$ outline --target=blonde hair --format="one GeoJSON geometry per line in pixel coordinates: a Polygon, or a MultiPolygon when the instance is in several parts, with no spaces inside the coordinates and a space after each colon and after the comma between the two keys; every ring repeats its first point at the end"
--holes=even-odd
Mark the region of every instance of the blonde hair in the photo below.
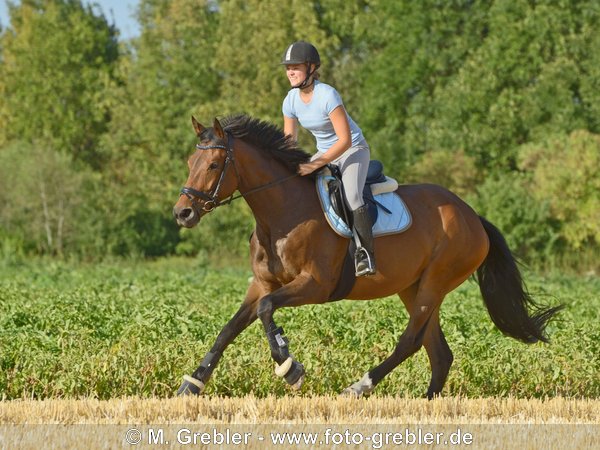
{"type": "MultiPolygon", "coordinates": [[[[313,72],[311,76],[312,76],[314,80],[319,80],[320,76],[319,68],[317,67],[315,67],[315,71],[313,72]]],[[[313,63],[309,63],[309,69],[311,64],[317,66],[313,63]]]]}

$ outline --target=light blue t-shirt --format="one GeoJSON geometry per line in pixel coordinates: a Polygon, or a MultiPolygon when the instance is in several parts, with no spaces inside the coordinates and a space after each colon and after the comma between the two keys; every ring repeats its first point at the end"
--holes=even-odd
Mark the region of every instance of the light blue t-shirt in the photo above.
{"type": "MultiPolygon", "coordinates": [[[[282,111],[286,117],[298,119],[300,125],[309,130],[316,137],[317,148],[319,152],[326,152],[338,139],[331,121],[329,117],[330,113],[337,107],[343,104],[341,97],[337,91],[331,86],[315,80],[313,95],[311,100],[308,104],[304,103],[300,97],[300,89],[294,88],[289,91],[283,102],[282,111]]],[[[362,142],[364,138],[361,130],[346,111],[346,113],[350,127],[352,146],[357,145],[362,142]]]]}

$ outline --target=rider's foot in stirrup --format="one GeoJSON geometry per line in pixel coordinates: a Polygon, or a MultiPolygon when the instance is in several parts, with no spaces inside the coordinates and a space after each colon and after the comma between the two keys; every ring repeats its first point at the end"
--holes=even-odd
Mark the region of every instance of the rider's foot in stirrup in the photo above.
{"type": "Polygon", "coordinates": [[[372,257],[367,250],[361,247],[357,249],[355,256],[355,275],[357,276],[374,275],[376,272],[374,261],[372,257]]]}

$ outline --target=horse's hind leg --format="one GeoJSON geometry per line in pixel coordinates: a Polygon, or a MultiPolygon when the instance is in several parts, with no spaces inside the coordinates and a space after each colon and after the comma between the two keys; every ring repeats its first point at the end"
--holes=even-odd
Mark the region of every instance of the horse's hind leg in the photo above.
{"type": "MultiPolygon", "coordinates": [[[[427,393],[427,398],[431,399],[435,396],[440,394],[446,380],[453,361],[453,356],[450,348],[441,329],[439,321],[439,307],[435,309],[430,319],[424,336],[423,345],[427,352],[431,367],[432,375],[429,387],[427,393]]],[[[418,285],[418,283],[399,293],[399,295],[410,315],[412,316],[418,285]]]]}
{"type": "MultiPolygon", "coordinates": [[[[415,299],[409,310],[410,318],[407,328],[400,337],[395,349],[391,355],[378,366],[367,373],[362,379],[345,390],[343,394],[358,396],[368,393],[388,374],[406,359],[418,351],[425,342],[429,325],[434,324],[433,329],[440,327],[437,321],[437,312],[444,295],[426,287],[422,282],[416,292],[415,299]]],[[[439,380],[446,377],[442,375],[445,370],[442,365],[438,365],[437,352],[444,347],[439,345],[432,353],[436,355],[435,362],[436,372],[435,381],[432,377],[433,389],[437,389],[439,380]]],[[[430,338],[427,342],[435,343],[435,333],[430,338]]]]}
{"type": "Polygon", "coordinates": [[[429,357],[432,373],[430,384],[427,393],[427,398],[431,399],[435,396],[440,394],[445,383],[453,361],[453,355],[439,324],[439,307],[432,317],[427,329],[423,343],[429,357]]]}

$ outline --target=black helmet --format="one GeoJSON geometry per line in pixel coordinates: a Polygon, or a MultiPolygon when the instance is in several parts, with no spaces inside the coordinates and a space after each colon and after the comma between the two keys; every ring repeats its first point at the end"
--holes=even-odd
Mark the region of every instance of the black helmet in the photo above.
{"type": "Polygon", "coordinates": [[[298,41],[291,44],[286,50],[282,58],[281,64],[291,64],[314,63],[318,69],[320,65],[320,57],[316,48],[310,43],[303,41],[298,41]]]}

